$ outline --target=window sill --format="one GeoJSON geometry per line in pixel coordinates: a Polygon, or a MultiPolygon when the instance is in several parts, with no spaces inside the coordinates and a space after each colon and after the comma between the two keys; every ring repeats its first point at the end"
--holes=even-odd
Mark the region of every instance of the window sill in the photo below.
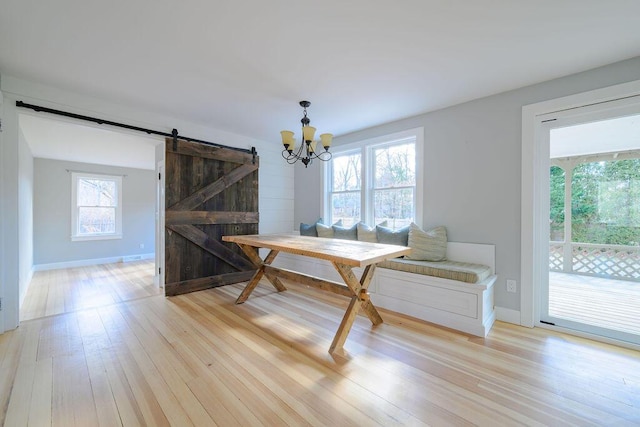
{"type": "Polygon", "coordinates": [[[71,236],[71,241],[86,241],[103,240],[107,240],[122,239],[122,234],[111,234],[109,235],[90,235],[76,236],[78,235],[71,236]]]}

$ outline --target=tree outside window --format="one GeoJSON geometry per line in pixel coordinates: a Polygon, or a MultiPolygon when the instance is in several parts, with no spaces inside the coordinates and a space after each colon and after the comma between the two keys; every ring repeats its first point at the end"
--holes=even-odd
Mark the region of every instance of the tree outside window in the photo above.
{"type": "Polygon", "coordinates": [[[415,143],[377,147],[372,150],[375,170],[373,187],[374,201],[374,222],[378,223],[386,220],[392,228],[400,228],[410,224],[414,218],[415,194],[415,184],[416,180],[415,173],[415,143]]]}
{"type": "Polygon", "coordinates": [[[561,168],[557,166],[551,166],[550,171],[550,241],[564,241],[564,233],[565,211],[564,203],[565,199],[565,171],[561,168]]]}
{"type": "Polygon", "coordinates": [[[332,160],[333,164],[332,173],[331,203],[332,221],[342,220],[344,226],[350,226],[360,221],[361,213],[361,155],[359,152],[339,155],[335,155],[332,160]]]}
{"type": "Polygon", "coordinates": [[[630,159],[615,161],[603,161],[580,164],[574,168],[572,184],[572,238],[573,242],[640,246],[640,159],[630,159]]]}

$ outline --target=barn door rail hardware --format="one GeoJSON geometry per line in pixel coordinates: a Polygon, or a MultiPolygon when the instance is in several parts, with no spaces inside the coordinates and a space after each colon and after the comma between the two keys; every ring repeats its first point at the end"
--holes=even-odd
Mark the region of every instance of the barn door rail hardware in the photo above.
{"type": "MultiPolygon", "coordinates": [[[[174,142],[174,151],[176,148],[176,142],[178,137],[178,133],[177,129],[173,129],[172,133],[168,133],[136,126],[130,125],[109,120],[92,117],[73,113],[50,108],[31,104],[20,101],[16,101],[16,107],[31,109],[37,112],[42,112],[70,118],[87,121],[103,125],[107,125],[145,133],[151,135],[156,135],[173,138],[174,142]]],[[[219,144],[203,140],[188,137],[180,135],[180,139],[216,147],[221,148],[229,149],[251,154],[254,156],[254,163],[257,152],[253,146],[251,149],[246,149],[219,144]]]]}

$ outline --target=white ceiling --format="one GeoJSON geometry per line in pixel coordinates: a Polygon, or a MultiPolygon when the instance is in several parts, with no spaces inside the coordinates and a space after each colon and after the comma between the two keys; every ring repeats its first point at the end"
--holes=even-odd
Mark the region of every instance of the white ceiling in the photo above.
{"type": "Polygon", "coordinates": [[[597,121],[552,129],[550,135],[550,158],[567,158],[606,153],[616,153],[640,150],[640,115],[635,114],[616,118],[597,121]]]}
{"type": "Polygon", "coordinates": [[[88,163],[155,170],[155,145],[164,142],[162,138],[145,137],[142,134],[114,131],[89,125],[83,125],[54,118],[48,118],[26,114],[19,114],[19,121],[20,127],[34,157],[88,163]]]}
{"type": "Polygon", "coordinates": [[[320,132],[343,134],[640,55],[640,0],[547,0],[525,1],[501,0],[406,0],[400,1],[364,0],[336,1],[247,0],[243,1],[167,0],[106,1],[86,0],[0,0],[0,72],[116,102],[181,118],[264,140],[279,140],[279,129],[298,129],[301,110],[297,103],[304,98],[312,102],[308,116],[320,132]]]}

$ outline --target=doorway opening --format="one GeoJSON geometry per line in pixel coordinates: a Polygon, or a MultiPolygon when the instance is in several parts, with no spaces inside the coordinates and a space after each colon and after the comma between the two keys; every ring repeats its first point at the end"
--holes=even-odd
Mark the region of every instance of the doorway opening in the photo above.
{"type": "Polygon", "coordinates": [[[19,273],[20,321],[112,304],[118,302],[164,293],[155,277],[158,270],[155,258],[157,197],[156,146],[164,143],[163,138],[142,136],[135,132],[107,129],[65,118],[58,118],[28,112],[19,114],[20,141],[19,139],[21,185],[19,189],[19,273]],[[119,233],[110,236],[106,231],[114,227],[108,213],[117,206],[122,212],[119,233]],[[108,182],[99,177],[115,177],[122,182],[121,192],[107,187],[96,189],[94,184],[108,182]],[[82,198],[71,190],[79,175],[91,177],[82,182],[85,193],[82,198]],[[72,221],[72,212],[82,216],[82,221],[72,221]]]}
{"type": "Polygon", "coordinates": [[[640,344],[640,325],[637,321],[637,314],[640,310],[640,104],[622,105],[601,104],[598,108],[577,109],[569,115],[548,120],[542,128],[549,145],[549,237],[548,278],[543,281],[540,296],[540,320],[544,323],[624,342],[640,344]]]}

